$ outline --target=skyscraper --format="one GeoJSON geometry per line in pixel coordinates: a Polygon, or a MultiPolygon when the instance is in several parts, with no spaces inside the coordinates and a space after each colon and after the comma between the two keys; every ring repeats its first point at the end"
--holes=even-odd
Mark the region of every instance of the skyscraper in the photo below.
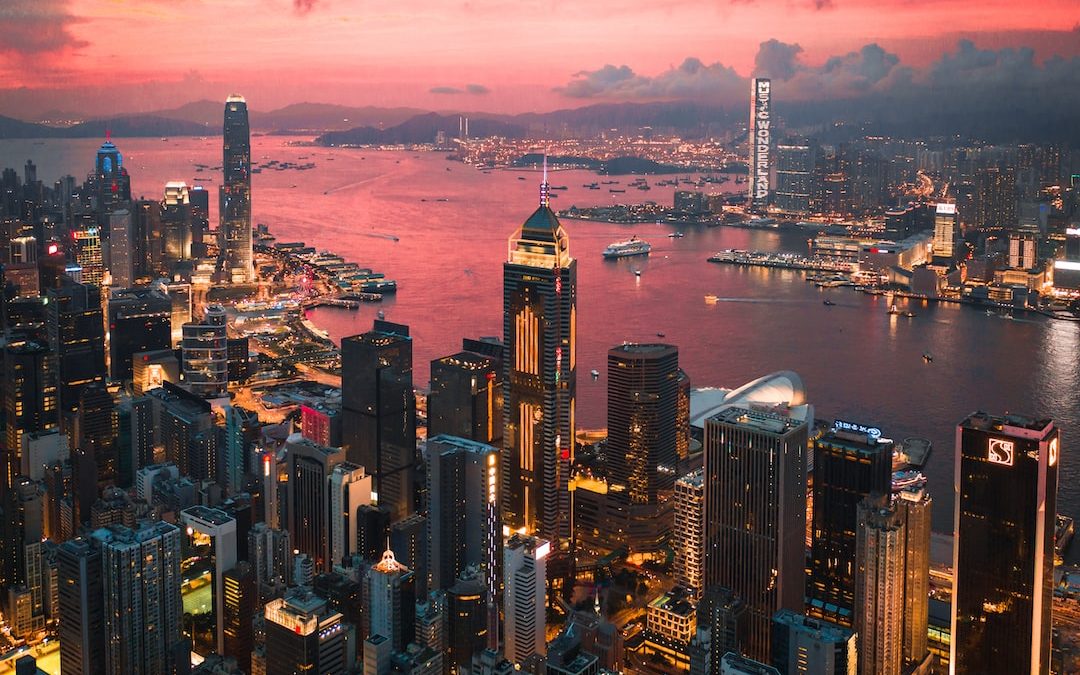
{"type": "Polygon", "coordinates": [[[504,521],[511,529],[538,532],[557,544],[571,537],[572,527],[568,482],[574,451],[576,388],[576,261],[570,256],[568,236],[548,203],[548,187],[546,174],[541,187],[540,206],[509,239],[508,258],[503,267],[504,405],[503,509],[504,521]]]}
{"type": "Polygon", "coordinates": [[[706,589],[696,608],[696,633],[688,649],[690,658],[690,675],[704,675],[725,672],[720,661],[727,653],[740,653],[745,631],[745,603],[728,589],[718,586],[712,586],[706,589]]]}
{"type": "Polygon", "coordinates": [[[859,503],[856,536],[857,549],[856,558],[855,628],[859,644],[859,672],[866,675],[896,675],[922,663],[927,654],[928,599],[929,595],[930,499],[922,488],[901,490],[893,496],[871,495],[859,503]]]}
{"type": "Polygon", "coordinates": [[[653,551],[665,545],[673,524],[672,497],[678,460],[677,443],[679,431],[676,426],[679,388],[678,350],[674,346],[659,344],[625,344],[608,350],[608,435],[606,451],[606,467],[609,490],[608,498],[622,502],[627,516],[625,531],[628,545],[635,551],[653,551]]]}
{"type": "Polygon", "coordinates": [[[375,501],[389,510],[394,521],[406,518],[414,511],[415,500],[416,429],[415,400],[412,378],[412,343],[407,326],[376,320],[372,331],[342,339],[341,343],[342,359],[342,415],[343,437],[348,461],[361,466],[373,477],[373,491],[377,495],[375,501]]]}
{"type": "Polygon", "coordinates": [[[855,595],[855,627],[859,637],[859,673],[863,675],[900,675],[902,663],[902,645],[905,545],[904,529],[897,512],[891,509],[888,496],[872,495],[859,503],[857,518],[857,572],[855,595]]]}
{"type": "Polygon", "coordinates": [[[514,533],[505,544],[503,570],[505,586],[504,595],[504,652],[507,659],[516,664],[522,664],[533,655],[543,655],[545,650],[546,576],[546,558],[552,545],[545,540],[514,533]]]}
{"type": "Polygon", "coordinates": [[[780,142],[776,148],[776,176],[777,182],[774,198],[775,206],[781,211],[791,214],[809,214],[815,169],[815,149],[805,141],[780,142]]]}
{"type": "Polygon", "coordinates": [[[343,462],[334,466],[328,478],[329,518],[329,560],[331,564],[340,564],[357,552],[358,512],[360,506],[371,504],[372,478],[366,475],[363,467],[347,462],[343,462]]]}
{"type": "Polygon", "coordinates": [[[1011,228],[1017,226],[1017,190],[1016,171],[1013,167],[993,166],[985,166],[977,169],[975,175],[975,223],[976,227],[1011,228]]]}
{"type": "Polygon", "coordinates": [[[123,165],[122,155],[112,142],[110,136],[107,132],[105,141],[97,151],[95,159],[95,171],[93,175],[93,180],[95,187],[96,206],[99,212],[106,213],[112,210],[116,204],[131,200],[130,179],[127,170],[123,165]]]}
{"type": "Polygon", "coordinates": [[[164,251],[163,259],[167,266],[172,267],[179,261],[190,257],[192,235],[191,230],[191,210],[189,202],[189,188],[184,181],[170,181],[165,184],[164,198],[162,202],[161,217],[162,237],[160,243],[164,251]]]}
{"type": "Polygon", "coordinates": [[[93,544],[101,550],[104,608],[104,647],[106,672],[142,673],[153,674],[170,672],[177,654],[176,646],[181,640],[181,546],[179,529],[163,521],[156,522],[144,521],[135,530],[116,525],[94,531],[92,536],[93,544]]]}
{"type": "Polygon", "coordinates": [[[852,630],[832,623],[807,617],[797,612],[785,609],[777,612],[773,619],[771,664],[782,675],[855,675],[858,655],[856,643],[857,636],[852,630]]]}
{"type": "Polygon", "coordinates": [[[341,614],[328,608],[327,602],[306,589],[296,588],[283,598],[273,600],[266,605],[264,612],[266,623],[266,675],[292,675],[309,672],[330,675],[343,675],[352,668],[356,652],[354,627],[343,622],[341,614]]]}
{"type": "Polygon", "coordinates": [[[497,489],[497,449],[490,445],[452,436],[441,435],[430,439],[427,444],[428,516],[428,561],[431,589],[445,589],[453,586],[467,567],[473,565],[488,570],[490,548],[499,546],[501,528],[497,522],[491,522],[498,514],[491,488],[497,489]]]}
{"type": "Polygon", "coordinates": [[[749,159],[748,204],[752,210],[762,211],[769,205],[770,195],[771,145],[771,81],[766,78],[754,78],[751,82],[751,95],[749,133],[749,159]]]}
{"type": "Polygon", "coordinates": [[[894,500],[893,505],[899,512],[905,528],[906,541],[905,564],[903,656],[905,664],[920,663],[926,659],[928,652],[928,633],[930,582],[930,552],[932,499],[923,488],[905,488],[899,492],[899,498],[894,500]]]}
{"type": "Polygon", "coordinates": [[[61,543],[57,552],[59,616],[60,658],[62,672],[78,675],[105,675],[104,645],[104,605],[101,554],[88,539],[78,538],[61,543]]]}
{"type": "Polygon", "coordinates": [[[696,597],[700,597],[704,587],[705,539],[705,496],[704,473],[701,468],[681,477],[675,484],[674,512],[675,536],[673,540],[674,556],[674,575],[677,583],[688,588],[696,597]]]}
{"type": "Polygon", "coordinates": [[[212,651],[222,654],[225,648],[225,574],[236,565],[238,556],[237,523],[235,519],[219,509],[202,506],[192,506],[180,512],[180,521],[186,528],[186,539],[182,551],[185,559],[204,562],[209,565],[212,600],[210,614],[214,628],[212,639],[204,643],[196,637],[194,648],[197,653],[205,655],[212,651]]]}
{"type": "Polygon", "coordinates": [[[228,97],[225,104],[223,138],[223,181],[219,195],[221,267],[224,279],[233,283],[249,283],[254,280],[252,227],[251,222],[251,165],[250,133],[247,106],[244,97],[235,94],[228,97]]]}
{"type": "Polygon", "coordinates": [[[367,576],[365,597],[369,624],[368,637],[379,635],[388,638],[394,651],[402,651],[415,638],[416,580],[413,572],[396,560],[393,551],[388,549],[384,553],[381,560],[369,569],[367,576]]]}
{"type": "Polygon", "coordinates": [[[86,221],[72,231],[73,247],[73,257],[81,272],[77,282],[98,286],[102,284],[104,271],[101,228],[91,221],[86,221]]]}
{"type": "Polygon", "coordinates": [[[112,380],[131,380],[133,376],[133,355],[141,352],[171,349],[171,305],[168,297],[159,291],[145,288],[132,288],[113,291],[108,301],[110,374],[112,380]]]}
{"type": "Polygon", "coordinates": [[[1013,416],[997,416],[976,412],[959,424],[956,433],[954,575],[950,668],[955,675],[1022,673],[1045,675],[1050,667],[1054,540],[1060,435],[1052,420],[1013,416]]]}
{"type": "Polygon", "coordinates": [[[746,639],[742,653],[761,661],[768,662],[771,615],[780,609],[802,610],[805,578],[805,532],[808,424],[813,418],[813,408],[806,403],[802,382],[794,372],[782,371],[759,379],[729,393],[717,409],[706,418],[704,435],[705,529],[705,588],[716,585],[730,589],[746,603],[746,639]]]}
{"type": "Polygon", "coordinates": [[[63,415],[77,411],[81,392],[84,388],[93,384],[103,385],[105,380],[105,336],[100,287],[88,284],[68,283],[61,287],[47,290],[46,310],[50,349],[56,354],[58,367],[59,402],[63,415]]]}
{"type": "Polygon", "coordinates": [[[860,501],[871,494],[891,494],[892,445],[878,442],[880,430],[840,422],[834,429],[814,441],[813,519],[811,553],[807,583],[807,615],[825,619],[846,627],[852,627],[855,604],[856,560],[856,528],[857,508],[860,501]]]}
{"type": "Polygon", "coordinates": [[[312,559],[320,571],[330,569],[329,515],[329,478],[335,466],[344,460],[344,452],[339,448],[330,448],[318,445],[294,432],[286,442],[286,461],[288,466],[287,501],[287,525],[294,548],[312,559]]]}
{"type": "Polygon", "coordinates": [[[245,561],[241,561],[224,574],[224,599],[223,608],[224,640],[224,656],[235,658],[243,672],[251,672],[251,658],[254,647],[253,621],[258,603],[257,585],[254,570],[251,564],[245,561]]]}
{"type": "Polygon", "coordinates": [[[117,443],[119,430],[119,420],[115,402],[103,385],[95,383],[83,389],[79,398],[72,437],[76,448],[89,455],[96,467],[97,477],[97,492],[106,487],[116,485],[119,478],[119,456],[117,443]]]}
{"type": "Polygon", "coordinates": [[[221,305],[213,304],[206,307],[202,321],[198,323],[192,322],[184,324],[182,345],[183,363],[183,371],[186,388],[194,394],[208,399],[226,396],[228,384],[227,331],[225,310],[221,305]]]}
{"type": "Polygon", "coordinates": [[[933,247],[935,258],[940,258],[944,264],[951,263],[955,256],[955,243],[957,236],[957,209],[955,204],[945,203],[938,203],[935,212],[933,247]]]}
{"type": "Polygon", "coordinates": [[[109,213],[109,270],[113,288],[127,288],[134,284],[135,274],[134,258],[135,250],[134,234],[132,212],[127,209],[120,209],[109,213]]]}
{"type": "Polygon", "coordinates": [[[502,443],[503,385],[501,379],[501,344],[467,340],[465,348],[456,354],[431,361],[431,391],[428,397],[428,436],[432,437],[443,434],[467,438],[499,447],[502,443]]]}
{"type": "Polygon", "coordinates": [[[59,413],[56,360],[53,352],[46,345],[35,342],[13,342],[4,347],[3,370],[3,406],[5,418],[4,469],[3,481],[0,487],[7,488],[13,485],[14,476],[20,472],[22,439],[25,433],[48,431],[59,427],[59,413]]]}

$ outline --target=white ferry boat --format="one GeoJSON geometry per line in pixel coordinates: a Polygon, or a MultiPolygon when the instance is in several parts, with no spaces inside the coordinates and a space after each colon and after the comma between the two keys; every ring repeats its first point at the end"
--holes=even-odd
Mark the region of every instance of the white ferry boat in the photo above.
{"type": "Polygon", "coordinates": [[[641,255],[648,255],[651,250],[651,245],[647,242],[633,237],[629,240],[610,244],[603,252],[603,258],[617,258],[641,255]]]}

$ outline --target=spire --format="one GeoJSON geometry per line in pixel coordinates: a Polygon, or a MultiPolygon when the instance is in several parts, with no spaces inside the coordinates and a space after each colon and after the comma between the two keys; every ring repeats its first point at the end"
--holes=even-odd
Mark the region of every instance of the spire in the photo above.
{"type": "Polygon", "coordinates": [[[547,153],[545,149],[543,160],[543,177],[540,189],[540,207],[547,207],[549,204],[548,190],[549,192],[548,180],[547,153]]]}
{"type": "Polygon", "coordinates": [[[111,142],[111,131],[108,126],[106,126],[105,133],[106,139],[106,143],[111,142]]]}

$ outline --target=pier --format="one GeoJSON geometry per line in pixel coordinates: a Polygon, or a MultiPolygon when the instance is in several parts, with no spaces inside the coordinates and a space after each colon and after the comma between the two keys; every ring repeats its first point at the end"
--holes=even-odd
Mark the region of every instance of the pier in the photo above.
{"type": "Polygon", "coordinates": [[[737,265],[808,271],[840,273],[852,273],[858,270],[856,263],[816,259],[789,253],[774,253],[732,250],[717,253],[708,258],[708,262],[737,265]]]}

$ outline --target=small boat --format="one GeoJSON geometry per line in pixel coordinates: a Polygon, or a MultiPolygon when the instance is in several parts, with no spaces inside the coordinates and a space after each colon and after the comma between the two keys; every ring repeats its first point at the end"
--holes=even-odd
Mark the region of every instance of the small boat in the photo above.
{"type": "Polygon", "coordinates": [[[712,305],[717,303],[719,299],[717,295],[709,294],[705,295],[705,300],[706,304],[712,305]]]}
{"type": "Polygon", "coordinates": [[[898,315],[902,313],[897,307],[894,303],[886,312],[890,315],[898,315]]]}
{"type": "Polygon", "coordinates": [[[639,270],[634,270],[634,273],[636,277],[640,277],[641,275],[641,271],[639,270]]]}
{"type": "Polygon", "coordinates": [[[594,381],[598,379],[600,374],[598,370],[594,369],[590,371],[590,375],[591,375],[594,381]]]}
{"type": "Polygon", "coordinates": [[[385,313],[384,311],[380,309],[377,313],[377,318],[381,320],[386,318],[385,317],[385,313]]]}
{"type": "Polygon", "coordinates": [[[933,361],[933,355],[928,352],[924,352],[922,356],[924,362],[928,363],[932,363],[933,361]]]}
{"type": "Polygon", "coordinates": [[[657,332],[656,335],[657,337],[661,338],[665,337],[665,333],[663,332],[657,332]]]}
{"type": "Polygon", "coordinates": [[[523,176],[518,176],[517,179],[521,181],[523,181],[527,179],[523,176]]]}
{"type": "Polygon", "coordinates": [[[686,235],[684,233],[680,231],[676,231],[669,234],[668,235],[669,238],[682,238],[686,235]]]}
{"type": "Polygon", "coordinates": [[[913,318],[917,316],[916,313],[909,311],[905,311],[902,315],[908,318],[913,318]]]}
{"type": "Polygon", "coordinates": [[[835,306],[836,303],[828,299],[824,299],[823,304],[826,306],[835,306]]]}

